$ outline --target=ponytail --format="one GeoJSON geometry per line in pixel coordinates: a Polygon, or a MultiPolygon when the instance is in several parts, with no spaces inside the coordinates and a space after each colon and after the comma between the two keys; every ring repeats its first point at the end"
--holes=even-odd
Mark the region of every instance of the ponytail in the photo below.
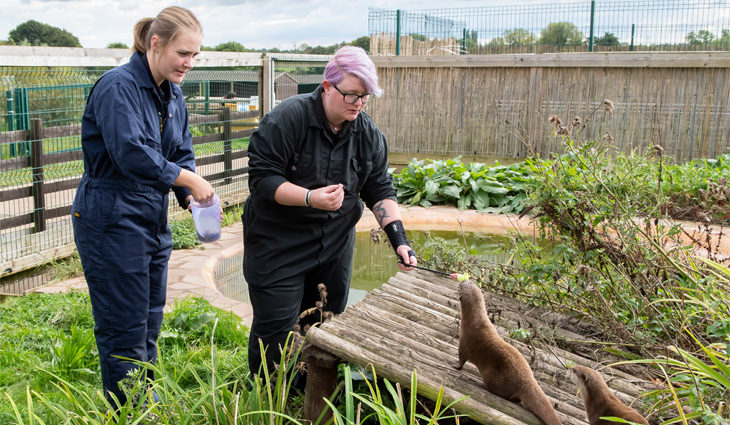
{"type": "Polygon", "coordinates": [[[134,50],[135,50],[141,53],[146,53],[148,44],[147,40],[147,36],[150,28],[155,18],[141,18],[134,26],[134,50]]]}
{"type": "Polygon", "coordinates": [[[185,8],[177,6],[171,6],[164,9],[154,18],[143,18],[138,21],[134,28],[134,49],[142,53],[146,53],[150,46],[152,36],[157,35],[160,39],[163,46],[167,45],[180,31],[189,30],[202,34],[202,28],[198,19],[191,11],[185,8]]]}

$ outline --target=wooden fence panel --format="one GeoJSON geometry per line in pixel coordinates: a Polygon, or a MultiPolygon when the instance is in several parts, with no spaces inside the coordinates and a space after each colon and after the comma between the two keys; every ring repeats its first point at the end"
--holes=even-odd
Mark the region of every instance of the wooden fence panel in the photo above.
{"type": "Polygon", "coordinates": [[[639,53],[459,56],[451,57],[374,57],[384,95],[368,104],[367,111],[387,137],[390,152],[401,153],[521,158],[532,150],[544,155],[560,151],[560,141],[552,135],[553,127],[548,122],[550,115],[558,115],[564,124],[570,124],[576,116],[590,121],[577,139],[596,139],[610,131],[615,149],[625,152],[658,144],[679,161],[730,153],[730,53],[639,53]],[[601,105],[604,99],[610,99],[614,105],[613,114],[608,114],[601,105]]]}

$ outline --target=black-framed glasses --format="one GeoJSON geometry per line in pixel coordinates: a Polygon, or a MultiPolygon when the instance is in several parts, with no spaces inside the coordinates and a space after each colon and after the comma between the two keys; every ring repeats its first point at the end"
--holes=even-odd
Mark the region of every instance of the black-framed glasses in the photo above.
{"type": "Polygon", "coordinates": [[[367,103],[369,99],[370,95],[369,93],[363,95],[353,94],[349,94],[343,93],[334,83],[333,86],[343,97],[343,101],[348,104],[355,104],[360,99],[363,105],[367,103]]]}

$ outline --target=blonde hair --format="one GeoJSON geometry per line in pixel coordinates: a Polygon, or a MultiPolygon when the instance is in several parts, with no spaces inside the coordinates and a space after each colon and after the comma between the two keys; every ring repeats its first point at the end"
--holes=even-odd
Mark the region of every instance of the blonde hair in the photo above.
{"type": "Polygon", "coordinates": [[[185,8],[177,6],[172,6],[166,8],[159,12],[155,18],[142,18],[135,24],[134,31],[134,49],[142,53],[146,53],[150,46],[151,39],[153,35],[157,35],[162,42],[162,46],[166,46],[171,41],[183,30],[192,30],[202,34],[202,28],[198,19],[191,11],[185,8]]]}

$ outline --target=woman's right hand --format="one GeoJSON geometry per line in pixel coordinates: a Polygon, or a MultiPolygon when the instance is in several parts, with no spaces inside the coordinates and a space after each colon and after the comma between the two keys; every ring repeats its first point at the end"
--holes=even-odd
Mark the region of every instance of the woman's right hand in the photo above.
{"type": "Polygon", "coordinates": [[[311,207],[328,211],[336,211],[341,207],[344,199],[344,188],[342,184],[337,184],[335,185],[331,185],[319,188],[311,191],[310,199],[311,207]]]}
{"type": "Polygon", "coordinates": [[[193,172],[185,169],[183,169],[175,182],[176,185],[188,187],[194,200],[199,203],[204,204],[211,202],[215,194],[215,192],[211,184],[205,179],[193,172]]]}

